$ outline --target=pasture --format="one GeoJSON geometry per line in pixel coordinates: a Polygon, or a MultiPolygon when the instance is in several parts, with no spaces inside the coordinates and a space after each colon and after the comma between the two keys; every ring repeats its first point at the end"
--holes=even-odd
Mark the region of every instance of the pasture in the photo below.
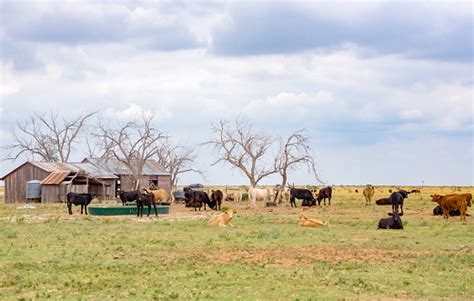
{"type": "MultiPolygon", "coordinates": [[[[467,222],[460,222],[457,216],[444,221],[441,216],[431,216],[434,206],[429,195],[435,193],[474,193],[474,187],[418,187],[423,193],[410,195],[406,201],[403,219],[405,230],[376,230],[378,219],[387,216],[390,206],[366,206],[361,192],[363,187],[335,186],[332,206],[313,208],[305,211],[306,216],[319,218],[330,223],[325,229],[297,228],[297,222],[301,207],[295,208],[284,206],[264,208],[260,202],[257,208],[248,208],[246,202],[239,204],[224,202],[223,206],[237,211],[230,228],[210,228],[206,221],[214,211],[195,212],[181,204],[173,205],[169,215],[155,218],[79,216],[79,207],[73,208],[74,216],[68,216],[65,204],[37,205],[37,210],[18,210],[18,204],[0,206],[0,299],[173,299],[184,300],[195,299],[292,300],[357,298],[364,299],[388,298],[395,299],[471,299],[474,294],[474,222],[472,216],[467,217],[467,222]]],[[[389,195],[387,187],[376,187],[374,200],[389,195]]],[[[472,208],[468,208],[468,213],[473,214],[472,208]]]]}

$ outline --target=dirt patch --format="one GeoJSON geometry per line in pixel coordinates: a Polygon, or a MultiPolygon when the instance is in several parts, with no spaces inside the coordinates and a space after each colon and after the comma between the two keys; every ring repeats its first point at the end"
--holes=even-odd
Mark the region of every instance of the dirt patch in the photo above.
{"type": "Polygon", "coordinates": [[[318,261],[322,261],[334,263],[350,262],[353,263],[369,263],[406,262],[415,260],[418,257],[429,253],[425,251],[403,250],[391,250],[371,248],[356,248],[344,249],[332,247],[289,247],[287,248],[265,249],[222,250],[219,251],[220,256],[208,256],[207,260],[216,260],[221,263],[241,262],[250,263],[254,262],[268,265],[291,266],[296,264],[301,265],[310,265],[318,261]]]}

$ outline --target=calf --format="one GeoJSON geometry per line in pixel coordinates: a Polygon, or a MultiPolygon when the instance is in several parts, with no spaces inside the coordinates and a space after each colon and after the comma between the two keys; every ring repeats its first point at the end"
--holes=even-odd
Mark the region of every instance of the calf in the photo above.
{"type": "Polygon", "coordinates": [[[132,202],[135,202],[140,199],[141,195],[141,191],[140,190],[136,190],[134,191],[127,191],[129,192],[121,191],[119,194],[119,196],[123,204],[125,207],[126,203],[132,202]]]}
{"type": "Polygon", "coordinates": [[[393,212],[392,216],[385,218],[380,219],[378,226],[378,229],[403,229],[403,223],[399,214],[397,213],[399,212],[393,212]]]}
{"type": "Polygon", "coordinates": [[[214,205],[215,203],[215,209],[217,210],[221,210],[221,205],[224,198],[224,194],[223,193],[221,190],[213,190],[211,194],[211,200],[214,205]]]}
{"type": "Polygon", "coordinates": [[[331,203],[332,193],[332,189],[331,187],[327,187],[319,190],[318,197],[317,196],[318,205],[321,205],[321,200],[324,200],[324,205],[326,205],[326,197],[329,201],[329,206],[331,203]]]}
{"type": "Polygon", "coordinates": [[[398,212],[398,208],[400,205],[401,211],[400,215],[403,215],[403,207],[404,199],[407,198],[409,193],[407,191],[403,190],[400,190],[397,192],[392,193],[389,199],[392,206],[392,213],[397,212],[398,212]]]}
{"type": "Polygon", "coordinates": [[[449,212],[452,210],[457,209],[460,211],[461,221],[466,219],[466,215],[467,205],[466,196],[462,195],[451,195],[441,196],[436,194],[431,196],[432,198],[432,202],[437,202],[443,210],[443,218],[448,220],[449,216],[449,212]]]}
{"type": "Polygon", "coordinates": [[[83,214],[83,208],[84,210],[86,215],[88,214],[87,207],[91,202],[93,198],[94,197],[90,194],[86,193],[75,193],[71,192],[66,195],[67,199],[68,214],[72,215],[72,204],[76,205],[74,206],[81,205],[81,214],[83,214]]]}
{"type": "Polygon", "coordinates": [[[301,199],[302,201],[302,206],[314,206],[316,205],[316,201],[313,196],[313,195],[310,190],[306,189],[292,188],[290,188],[290,203],[291,207],[297,207],[295,199],[301,199]]]}
{"type": "Polygon", "coordinates": [[[375,203],[378,205],[391,205],[391,201],[390,198],[382,198],[378,200],[377,199],[375,203]]]}
{"type": "MultiPolygon", "coordinates": [[[[433,210],[433,215],[443,215],[443,211],[441,207],[438,204],[433,210]]],[[[454,209],[449,211],[449,216],[460,216],[461,213],[460,212],[458,209],[454,209]]],[[[470,216],[471,215],[466,213],[466,216],[470,216]]]]}
{"type": "Polygon", "coordinates": [[[150,214],[152,204],[154,207],[156,217],[157,215],[157,210],[156,205],[155,198],[153,193],[144,193],[146,194],[142,194],[140,198],[136,201],[137,205],[137,217],[142,217],[143,215],[143,209],[145,205],[148,206],[148,212],[147,216],[151,215],[150,214]]]}

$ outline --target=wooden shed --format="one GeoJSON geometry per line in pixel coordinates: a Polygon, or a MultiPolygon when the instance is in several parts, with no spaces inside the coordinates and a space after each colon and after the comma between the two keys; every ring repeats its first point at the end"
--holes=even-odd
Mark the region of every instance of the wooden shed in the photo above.
{"type": "MultiPolygon", "coordinates": [[[[63,202],[66,200],[66,194],[70,192],[85,193],[92,193],[103,198],[109,194],[113,194],[113,188],[111,184],[104,182],[99,179],[92,173],[87,171],[86,167],[92,168],[94,166],[87,166],[83,164],[36,162],[29,161],[22,164],[1,178],[5,183],[5,190],[4,199],[5,203],[23,202],[27,200],[26,196],[27,192],[27,182],[34,180],[41,180],[41,195],[40,199],[42,203],[63,202]]],[[[109,174],[105,171],[101,171],[109,181],[114,181],[118,178],[113,175],[109,174]]]]}
{"type": "MultiPolygon", "coordinates": [[[[118,177],[115,184],[117,197],[119,191],[129,191],[134,189],[133,184],[133,179],[127,167],[121,162],[115,159],[91,158],[85,158],[81,163],[89,163],[108,172],[118,177]]],[[[164,169],[156,160],[146,160],[140,179],[140,189],[146,188],[147,189],[156,189],[161,188],[171,191],[171,174],[164,169]]],[[[99,179],[103,179],[99,177],[99,179]]]]}

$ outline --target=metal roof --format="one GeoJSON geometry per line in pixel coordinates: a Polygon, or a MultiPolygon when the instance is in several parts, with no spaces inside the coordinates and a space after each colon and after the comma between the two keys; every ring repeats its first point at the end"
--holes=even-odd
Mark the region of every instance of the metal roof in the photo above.
{"type": "MultiPolygon", "coordinates": [[[[107,170],[107,171],[116,175],[129,175],[130,171],[125,164],[116,159],[92,158],[87,158],[82,161],[84,163],[89,162],[93,164],[98,167],[100,167],[107,170]]],[[[170,173],[165,170],[161,164],[154,160],[146,160],[143,170],[142,175],[170,175],[170,173]]]]}
{"type": "Polygon", "coordinates": [[[67,171],[63,172],[53,172],[49,174],[46,178],[41,181],[41,184],[44,185],[56,185],[61,184],[64,180],[71,172],[70,171],[67,171]]]}
{"type": "Polygon", "coordinates": [[[30,163],[46,171],[51,172],[67,172],[65,171],[72,172],[77,172],[81,171],[81,169],[73,164],[72,163],[54,162],[31,162],[30,160],[30,163]]]}
{"type": "Polygon", "coordinates": [[[119,178],[112,173],[99,166],[97,166],[91,163],[85,162],[81,162],[83,163],[72,163],[76,166],[80,168],[86,172],[87,173],[98,179],[117,179],[119,178]]]}

